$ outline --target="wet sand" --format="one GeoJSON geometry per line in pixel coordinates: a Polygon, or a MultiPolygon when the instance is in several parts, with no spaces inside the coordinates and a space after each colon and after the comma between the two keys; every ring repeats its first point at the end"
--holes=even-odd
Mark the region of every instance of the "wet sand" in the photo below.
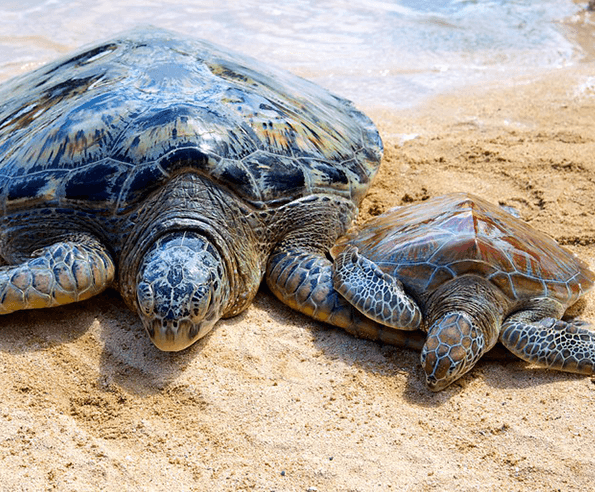
{"type": "MultiPolygon", "coordinates": [[[[0,490],[90,490],[435,491],[448,490],[582,491],[591,489],[595,480],[595,378],[542,370],[516,360],[482,360],[469,375],[437,395],[425,389],[418,353],[354,338],[285,308],[263,286],[252,307],[238,317],[220,322],[208,338],[182,354],[164,354],[154,349],[136,318],[113,291],[86,302],[56,309],[4,315],[0,332],[0,490]]],[[[380,128],[386,149],[383,167],[361,209],[360,221],[394,206],[453,191],[470,191],[497,203],[514,206],[528,222],[546,232],[595,267],[595,64],[585,64],[519,80],[504,88],[495,84],[440,97],[419,108],[397,112],[368,111],[380,128]]],[[[580,317],[595,320],[595,294],[590,294],[580,307],[580,317]]]]}

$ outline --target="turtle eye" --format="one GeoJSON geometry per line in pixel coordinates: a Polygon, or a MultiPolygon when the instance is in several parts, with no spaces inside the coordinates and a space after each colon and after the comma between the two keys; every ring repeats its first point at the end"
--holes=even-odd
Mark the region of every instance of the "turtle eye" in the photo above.
{"type": "Polygon", "coordinates": [[[139,308],[144,315],[149,316],[154,312],[154,300],[153,289],[148,283],[144,282],[140,282],[137,287],[137,300],[139,308]]]}

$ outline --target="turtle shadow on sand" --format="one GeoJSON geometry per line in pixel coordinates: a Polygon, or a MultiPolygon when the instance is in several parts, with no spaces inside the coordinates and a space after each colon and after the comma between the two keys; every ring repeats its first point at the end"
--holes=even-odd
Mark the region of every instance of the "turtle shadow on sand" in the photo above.
{"type": "Polygon", "coordinates": [[[71,343],[83,336],[89,331],[97,316],[97,311],[93,304],[93,299],[70,305],[50,309],[28,310],[18,311],[1,317],[0,340],[0,351],[11,354],[20,354],[45,350],[50,347],[57,345],[71,343]]]}
{"type": "MultiPolygon", "coordinates": [[[[159,351],[152,343],[138,316],[129,309],[116,291],[109,289],[103,293],[89,300],[49,309],[36,309],[19,311],[1,317],[3,326],[0,330],[0,351],[13,355],[24,354],[30,352],[42,352],[55,347],[79,343],[81,353],[86,350],[80,342],[80,338],[89,337],[91,345],[101,344],[98,364],[99,378],[103,385],[114,383],[131,393],[144,396],[160,392],[165,387],[177,379],[191,360],[199,356],[210,335],[187,350],[175,353],[159,351]]],[[[81,356],[76,347],[71,351],[75,358],[81,356]]],[[[54,356],[48,352],[47,357],[54,356]]]]}
{"type": "MultiPolygon", "coordinates": [[[[405,387],[401,395],[404,400],[412,404],[425,407],[437,407],[447,402],[455,396],[466,391],[467,386],[477,379],[481,379],[487,388],[518,389],[547,385],[562,381],[576,381],[590,378],[588,376],[538,367],[522,360],[511,353],[499,343],[484,355],[470,372],[440,392],[431,392],[425,384],[425,375],[420,362],[420,350],[410,347],[406,348],[377,341],[358,338],[337,327],[314,320],[294,311],[291,311],[281,304],[275,304],[273,299],[270,311],[271,316],[280,322],[287,323],[287,316],[294,316],[298,318],[292,322],[297,327],[305,327],[312,335],[312,343],[329,359],[342,361],[346,366],[359,368],[366,372],[405,380],[405,387]]],[[[573,317],[580,314],[586,303],[581,300],[571,311],[573,317]]],[[[418,344],[427,335],[421,331],[407,333],[416,338],[418,344]]]]}
{"type": "Polygon", "coordinates": [[[177,352],[164,352],[155,347],[137,315],[128,308],[116,291],[109,290],[97,297],[97,304],[100,309],[98,338],[103,345],[100,361],[100,372],[105,384],[116,384],[125,390],[136,395],[145,396],[161,392],[164,388],[174,383],[195,357],[201,357],[201,353],[213,334],[213,331],[185,350],[177,352]]]}
{"type": "Polygon", "coordinates": [[[329,359],[339,359],[349,366],[355,366],[369,373],[375,373],[390,377],[405,378],[405,387],[400,396],[407,402],[421,407],[436,407],[446,403],[452,398],[465,391],[474,379],[481,379],[487,388],[518,389],[547,385],[557,382],[588,379],[588,376],[535,367],[509,353],[504,347],[497,345],[480,360],[471,372],[466,374],[447,388],[439,392],[432,392],[426,387],[424,372],[420,364],[420,352],[410,348],[403,348],[379,342],[356,338],[332,326],[319,323],[320,327],[313,330],[313,342],[329,359]]]}
{"type": "Polygon", "coordinates": [[[467,391],[469,385],[474,384],[474,380],[480,380],[486,388],[512,390],[520,390],[559,383],[593,379],[588,376],[534,366],[508,353],[504,347],[498,345],[492,349],[494,355],[489,352],[476,364],[473,370],[440,392],[433,392],[428,390],[423,381],[424,375],[423,371],[419,365],[419,379],[410,376],[406,382],[406,387],[402,395],[405,401],[424,407],[436,407],[448,402],[452,398],[467,391]]]}

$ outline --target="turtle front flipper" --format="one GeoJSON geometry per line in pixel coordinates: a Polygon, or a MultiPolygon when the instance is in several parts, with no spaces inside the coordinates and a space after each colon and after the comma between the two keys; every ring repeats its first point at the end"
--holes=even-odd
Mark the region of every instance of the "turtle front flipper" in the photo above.
{"type": "Polygon", "coordinates": [[[0,314],[7,314],[18,310],[51,307],[79,301],[87,299],[101,292],[113,282],[115,274],[115,265],[109,253],[103,245],[89,236],[78,236],[70,240],[64,240],[38,250],[33,253],[31,258],[20,264],[0,267],[0,314]]]}
{"type": "Polygon", "coordinates": [[[568,322],[549,317],[538,320],[533,319],[535,315],[530,311],[521,311],[509,317],[503,325],[499,340],[510,351],[523,360],[544,367],[568,372],[591,375],[595,373],[595,331],[585,328],[588,324],[582,321],[577,321],[568,322]]]}
{"type": "Polygon", "coordinates": [[[333,285],[333,273],[332,264],[323,252],[304,247],[294,246],[289,239],[278,245],[269,259],[266,278],[268,286],[277,298],[292,308],[316,319],[344,329],[355,336],[384,342],[393,345],[421,350],[425,340],[425,334],[421,332],[407,332],[381,325],[364,316],[337,292],[333,285]]]}
{"type": "Polygon", "coordinates": [[[342,296],[367,317],[384,325],[403,330],[414,330],[420,327],[422,315],[418,306],[404,291],[402,283],[396,278],[383,272],[375,263],[360,255],[356,247],[349,245],[335,258],[334,271],[334,287],[342,296]]]}

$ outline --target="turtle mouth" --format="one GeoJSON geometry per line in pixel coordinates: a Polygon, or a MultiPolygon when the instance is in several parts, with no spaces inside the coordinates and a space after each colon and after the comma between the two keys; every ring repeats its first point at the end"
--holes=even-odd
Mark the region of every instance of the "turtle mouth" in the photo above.
{"type": "Polygon", "coordinates": [[[439,380],[432,376],[426,376],[426,384],[429,390],[434,392],[438,392],[444,389],[454,381],[446,380],[439,380]]]}
{"type": "Polygon", "coordinates": [[[147,325],[147,331],[154,345],[162,351],[178,351],[187,347],[193,343],[197,335],[192,336],[191,331],[198,333],[198,329],[192,330],[192,325],[189,321],[185,320],[180,321],[176,320],[171,321],[155,319],[147,325]]]}
{"type": "Polygon", "coordinates": [[[216,321],[215,319],[210,323],[206,320],[200,323],[193,323],[188,320],[166,320],[154,319],[145,325],[147,331],[154,345],[161,351],[170,352],[180,351],[186,349],[209,332],[216,321]]]}
{"type": "Polygon", "coordinates": [[[207,334],[212,328],[220,317],[217,303],[213,301],[212,293],[208,290],[199,300],[193,299],[194,307],[177,313],[170,309],[164,316],[155,311],[147,312],[146,307],[141,310],[142,321],[151,340],[156,347],[163,351],[179,351],[188,347],[207,334]]]}

